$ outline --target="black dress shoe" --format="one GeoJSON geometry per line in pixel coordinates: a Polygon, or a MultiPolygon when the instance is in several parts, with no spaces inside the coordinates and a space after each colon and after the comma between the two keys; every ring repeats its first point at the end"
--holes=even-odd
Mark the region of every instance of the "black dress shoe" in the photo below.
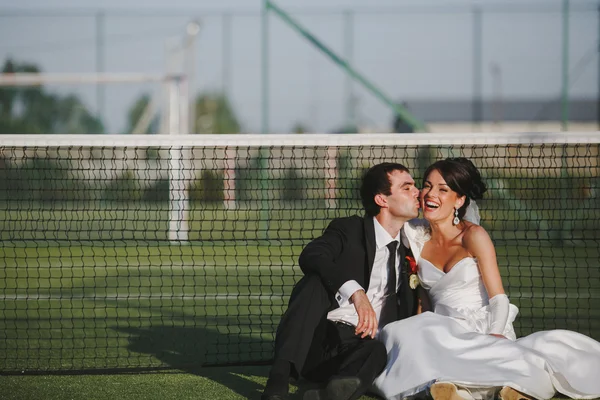
{"type": "Polygon", "coordinates": [[[355,394],[361,385],[361,380],[357,377],[338,376],[332,378],[324,389],[319,389],[307,390],[304,395],[303,400],[347,400],[356,399],[355,394]]]}
{"type": "Polygon", "coordinates": [[[261,396],[261,400],[288,400],[289,398],[287,385],[283,387],[271,385],[271,386],[267,385],[261,396]]]}
{"type": "Polygon", "coordinates": [[[303,400],[326,400],[327,396],[324,388],[320,389],[312,389],[306,390],[303,396],[303,400]]]}
{"type": "Polygon", "coordinates": [[[288,383],[289,377],[282,375],[274,374],[269,377],[266,385],[260,400],[288,400],[289,398],[288,393],[289,387],[288,383]]]}

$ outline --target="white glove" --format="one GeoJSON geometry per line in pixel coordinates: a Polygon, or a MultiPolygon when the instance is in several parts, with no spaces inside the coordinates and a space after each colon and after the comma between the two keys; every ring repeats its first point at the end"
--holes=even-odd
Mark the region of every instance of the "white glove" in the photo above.
{"type": "Polygon", "coordinates": [[[505,329],[509,314],[509,300],[506,294],[499,294],[489,299],[490,319],[490,334],[498,334],[502,335],[505,329]]]}

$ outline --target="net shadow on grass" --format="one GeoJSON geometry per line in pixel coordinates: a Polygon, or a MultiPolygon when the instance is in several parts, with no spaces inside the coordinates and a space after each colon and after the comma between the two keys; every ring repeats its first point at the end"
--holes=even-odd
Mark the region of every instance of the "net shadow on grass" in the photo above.
{"type": "MultiPolygon", "coordinates": [[[[246,378],[242,375],[266,376],[269,369],[259,365],[266,365],[264,361],[260,362],[260,354],[256,353],[256,359],[252,361],[252,349],[261,347],[265,343],[257,339],[242,337],[235,337],[208,329],[197,327],[152,326],[147,328],[120,328],[119,330],[128,334],[129,340],[128,350],[133,353],[145,354],[158,360],[166,366],[192,374],[204,377],[229,388],[234,392],[248,399],[259,399],[263,389],[262,385],[246,378]],[[232,346],[232,341],[236,341],[240,349],[246,349],[244,367],[235,367],[227,366],[219,368],[202,368],[216,365],[210,353],[220,346],[232,346]]],[[[235,365],[241,365],[237,361],[235,365]]]]}
{"type": "MultiPolygon", "coordinates": [[[[230,335],[216,332],[212,330],[198,327],[184,327],[155,326],[148,328],[125,328],[119,329],[128,334],[129,338],[128,352],[145,354],[174,369],[209,379],[228,388],[237,394],[248,399],[259,399],[265,386],[248,378],[249,376],[260,377],[262,381],[266,381],[271,363],[260,359],[260,353],[255,353],[256,359],[251,357],[252,351],[241,355],[248,360],[242,363],[236,362],[226,366],[221,362],[215,363],[211,354],[216,347],[226,344],[229,348],[236,340],[230,335]]],[[[290,399],[302,399],[305,391],[317,387],[317,384],[301,379],[290,383],[290,399]]],[[[265,341],[238,337],[237,343],[241,349],[264,348],[265,341]]]]}

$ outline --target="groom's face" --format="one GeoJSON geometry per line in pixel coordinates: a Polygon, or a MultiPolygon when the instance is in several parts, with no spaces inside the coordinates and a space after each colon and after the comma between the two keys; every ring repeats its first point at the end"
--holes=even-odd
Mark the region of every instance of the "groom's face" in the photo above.
{"type": "Polygon", "coordinates": [[[414,180],[408,172],[397,170],[393,170],[388,176],[391,185],[390,189],[391,193],[389,196],[381,195],[390,214],[396,217],[404,219],[411,219],[418,216],[419,208],[419,199],[418,201],[419,190],[416,188],[414,180]]]}

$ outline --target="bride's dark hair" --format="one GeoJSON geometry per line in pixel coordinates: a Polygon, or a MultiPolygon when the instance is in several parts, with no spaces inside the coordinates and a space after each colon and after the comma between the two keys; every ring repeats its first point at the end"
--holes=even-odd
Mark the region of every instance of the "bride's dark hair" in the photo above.
{"type": "Polygon", "coordinates": [[[438,161],[427,168],[424,177],[424,182],[432,171],[437,170],[442,176],[450,188],[460,196],[467,196],[463,205],[458,211],[458,216],[461,220],[464,216],[471,199],[478,200],[483,198],[483,194],[488,190],[483,180],[479,171],[469,159],[462,157],[456,157],[438,161]]]}

